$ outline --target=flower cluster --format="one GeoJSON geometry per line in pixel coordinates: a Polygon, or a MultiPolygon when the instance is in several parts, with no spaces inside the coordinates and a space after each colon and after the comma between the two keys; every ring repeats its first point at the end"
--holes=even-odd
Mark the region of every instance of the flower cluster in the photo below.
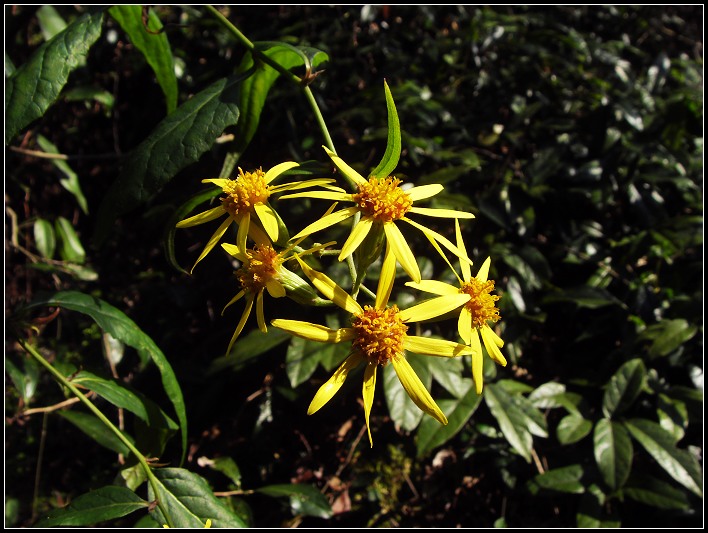
{"type": "Polygon", "coordinates": [[[471,356],[472,373],[477,394],[483,389],[483,344],[491,359],[504,367],[506,361],[500,350],[504,343],[489,325],[500,320],[493,280],[488,279],[490,259],[486,259],[474,278],[458,220],[475,218],[470,212],[422,207],[418,203],[428,200],[444,190],[438,183],[412,187],[390,174],[398,160],[398,153],[391,164],[391,132],[400,136],[400,131],[392,129],[390,114],[388,158],[366,179],[329,149],[323,148],[340,174],[353,186],[349,193],[328,177],[273,185],[275,179],[297,173],[298,162],[284,162],[266,171],[239,172],[237,178],[203,180],[219,187],[223,193],[219,206],[179,222],[177,227],[188,227],[226,217],[210,238],[194,266],[213,250],[233,223],[238,227],[235,244],[223,243],[220,247],[239,263],[234,275],[240,289],[223,310],[243,299],[245,307],[227,349],[228,354],[244,328],[255,302],[258,328],[267,332],[263,294],[276,298],[289,297],[304,305],[324,302],[338,307],[348,314],[350,326],[337,329],[306,321],[278,318],[271,320],[271,325],[298,337],[322,343],[346,343],[350,346],[348,355],[328,381],[319,388],[308,409],[308,415],[317,412],[337,393],[352,370],[364,364],[362,395],[369,440],[373,444],[369,421],[373,402],[378,367],[391,363],[402,386],[417,407],[443,424],[448,420],[407,360],[408,353],[447,358],[471,356]],[[284,192],[278,199],[310,198],[333,202],[321,218],[310,224],[289,239],[287,227],[270,203],[271,196],[284,192]],[[458,286],[423,278],[414,252],[401,231],[404,224],[420,231],[450,267],[459,282],[458,286]],[[326,251],[349,263],[352,274],[352,291],[348,292],[308,262],[308,256],[326,251]],[[445,317],[456,314],[460,342],[411,334],[411,324],[445,317]],[[405,285],[434,296],[403,310],[389,302],[393,290],[397,263],[411,280],[405,285]],[[301,241],[349,219],[353,220],[351,230],[338,251],[325,250],[338,243],[315,244],[307,249],[300,247],[301,241]],[[456,243],[413,219],[413,215],[454,219],[456,243]],[[367,269],[378,260],[381,268],[376,292],[368,291],[373,301],[362,305],[358,300],[367,269]],[[455,256],[459,262],[461,278],[453,267],[443,249],[455,256]],[[299,268],[307,279],[295,273],[299,268]]]}

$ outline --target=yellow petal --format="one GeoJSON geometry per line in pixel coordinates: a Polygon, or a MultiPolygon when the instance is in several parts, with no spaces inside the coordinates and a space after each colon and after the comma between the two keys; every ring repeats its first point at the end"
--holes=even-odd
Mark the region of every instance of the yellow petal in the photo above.
{"type": "Polygon", "coordinates": [[[450,295],[459,294],[460,292],[459,288],[443,282],[435,280],[422,280],[418,283],[414,282],[406,282],[405,285],[426,292],[438,295],[450,295]]]}
{"type": "Polygon", "coordinates": [[[280,298],[286,296],[286,291],[282,284],[278,281],[274,279],[270,279],[266,284],[266,288],[270,296],[274,298],[280,298]]]}
{"type": "Polygon", "coordinates": [[[226,351],[226,355],[230,355],[229,354],[233,345],[242,331],[247,320],[250,315],[253,306],[254,298],[252,294],[249,294],[247,298],[246,305],[236,329],[230,341],[226,351]]]}
{"type": "Polygon", "coordinates": [[[195,262],[189,273],[192,273],[197,264],[211,251],[221,238],[224,234],[231,223],[232,223],[233,219],[229,216],[217,229],[212,235],[200,255],[195,262]]]}
{"type": "Polygon", "coordinates": [[[365,370],[362,393],[364,404],[366,424],[371,447],[373,447],[373,441],[371,433],[369,418],[370,420],[370,413],[373,403],[376,381],[376,376],[377,364],[367,363],[365,370]]]}
{"type": "Polygon", "coordinates": [[[471,332],[471,347],[473,351],[471,362],[472,372],[476,392],[478,395],[482,393],[483,387],[483,358],[479,335],[476,329],[471,332]]]}
{"type": "Polygon", "coordinates": [[[406,191],[406,193],[413,202],[429,198],[438,194],[444,189],[443,185],[439,184],[427,184],[429,185],[416,186],[411,188],[406,191]]]}
{"type": "Polygon", "coordinates": [[[227,253],[242,262],[248,261],[248,256],[244,253],[235,245],[228,243],[222,243],[221,246],[227,253]]]}
{"type": "Polygon", "coordinates": [[[344,383],[349,372],[364,361],[364,357],[358,353],[352,353],[340,366],[326,383],[321,386],[312,401],[307,411],[308,415],[312,415],[327,403],[338,391],[344,383]]]}
{"type": "Polygon", "coordinates": [[[469,295],[461,293],[437,297],[399,312],[399,316],[405,322],[417,322],[444,315],[446,313],[463,305],[469,301],[469,295]]]}
{"type": "MultiPolygon", "coordinates": [[[[259,228],[257,224],[250,224],[249,221],[248,229],[248,236],[257,244],[262,246],[267,245],[272,245],[271,241],[263,230],[259,228]]],[[[249,220],[250,222],[250,214],[249,216],[249,220]]]]}
{"type": "Polygon", "coordinates": [[[504,342],[494,331],[491,327],[487,326],[486,325],[490,339],[493,339],[493,342],[500,348],[504,347],[504,342]]]}
{"type": "Polygon", "coordinates": [[[345,192],[319,191],[310,191],[288,194],[280,196],[279,199],[306,198],[324,199],[336,201],[352,201],[353,195],[345,192]]]}
{"type": "Polygon", "coordinates": [[[341,261],[355,251],[368,234],[372,227],[373,223],[373,219],[369,217],[363,217],[356,224],[352,230],[350,235],[345,242],[339,255],[337,260],[341,261]]]}
{"type": "Polygon", "coordinates": [[[484,345],[489,355],[494,361],[502,366],[506,366],[507,362],[496,343],[496,339],[501,340],[491,329],[488,325],[485,324],[480,331],[484,345]]]}
{"type": "Polygon", "coordinates": [[[236,302],[245,295],[245,290],[242,290],[234,296],[224,307],[221,313],[222,317],[227,308],[236,302]]]}
{"type": "Polygon", "coordinates": [[[362,307],[345,291],[326,275],[313,269],[301,260],[299,256],[295,256],[300,264],[304,272],[319,291],[338,306],[352,314],[358,315],[363,312],[362,307]]]}
{"type": "Polygon", "coordinates": [[[269,204],[257,203],[254,206],[255,211],[267,234],[273,243],[278,240],[278,225],[277,216],[269,204]]]}
{"type": "Polygon", "coordinates": [[[481,282],[486,282],[488,278],[489,269],[490,267],[491,259],[489,256],[482,265],[479,270],[477,276],[476,274],[476,279],[481,282]]]}
{"type": "Polygon", "coordinates": [[[461,261],[465,261],[471,265],[472,261],[453,244],[448,239],[436,232],[410,219],[403,217],[405,218],[400,219],[412,225],[420,230],[430,238],[435,240],[457,256],[461,261]]]}
{"type": "Polygon", "coordinates": [[[264,333],[267,333],[267,327],[265,321],[263,303],[264,298],[263,297],[263,290],[259,290],[256,301],[257,313],[257,321],[259,329],[264,333]]]}
{"type": "Polygon", "coordinates": [[[427,337],[413,336],[405,336],[403,344],[404,349],[418,354],[442,357],[455,357],[467,355],[471,355],[472,351],[468,346],[458,343],[446,340],[427,337]]]}
{"type": "Polygon", "coordinates": [[[351,180],[359,185],[367,183],[367,180],[364,178],[357,172],[348,165],[338,156],[327,148],[323,146],[326,152],[332,160],[335,165],[339,170],[340,172],[351,180]]]}
{"type": "Polygon", "coordinates": [[[412,280],[417,282],[421,281],[420,271],[415,258],[403,235],[394,223],[384,223],[384,230],[387,238],[387,242],[391,245],[392,252],[405,271],[410,276],[412,280]]]}
{"type": "Polygon", "coordinates": [[[458,332],[460,336],[466,344],[470,345],[472,334],[477,335],[476,330],[474,333],[473,331],[471,322],[472,318],[470,310],[464,305],[461,310],[458,320],[458,332]]]}
{"type": "Polygon", "coordinates": [[[383,310],[387,305],[392,290],[396,272],[396,259],[392,252],[391,246],[387,243],[386,249],[379,278],[375,302],[376,309],[383,310]]]}
{"type": "Polygon", "coordinates": [[[271,325],[299,337],[318,342],[337,343],[353,339],[355,335],[353,328],[341,328],[336,330],[317,324],[302,321],[281,319],[275,319],[271,321],[271,325]]]}
{"type": "Polygon", "coordinates": [[[273,194],[287,190],[294,190],[318,186],[325,186],[332,190],[344,193],[344,189],[334,186],[328,185],[336,181],[334,179],[328,178],[319,178],[310,180],[290,182],[288,183],[270,186],[269,190],[271,194],[273,194]]]}
{"type": "Polygon", "coordinates": [[[440,208],[411,207],[410,212],[433,217],[455,218],[456,219],[460,218],[467,219],[476,218],[472,213],[440,208]]]}
{"type": "Polygon", "coordinates": [[[250,223],[250,212],[246,212],[237,219],[238,226],[237,239],[237,246],[242,250],[246,250],[247,244],[247,236],[248,236],[251,224],[250,223]]]}
{"type": "Polygon", "coordinates": [[[461,286],[462,281],[454,268],[448,259],[446,255],[442,250],[435,239],[430,235],[424,232],[424,234],[428,240],[438,253],[444,260],[449,267],[452,272],[453,272],[460,283],[461,286]]]}
{"type": "Polygon", "coordinates": [[[220,205],[218,206],[196,215],[181,221],[176,224],[176,228],[182,228],[196,226],[216,219],[226,214],[226,210],[220,205]]]}
{"type": "Polygon", "coordinates": [[[400,381],[409,396],[418,407],[423,411],[431,415],[442,424],[447,425],[448,421],[412,368],[405,358],[402,356],[397,358],[392,359],[393,366],[400,381]]]}
{"type": "Polygon", "coordinates": [[[223,190],[226,185],[233,180],[229,179],[220,178],[216,178],[214,179],[204,179],[200,181],[203,183],[211,183],[219,187],[223,190]]]}
{"type": "Polygon", "coordinates": [[[331,226],[336,224],[353,216],[358,212],[358,208],[354,207],[349,207],[327,215],[309,225],[292,238],[293,240],[302,237],[306,236],[331,226]]]}
{"type": "MultiPolygon", "coordinates": [[[[456,241],[458,249],[465,255],[468,255],[462,237],[459,222],[456,218],[455,222],[456,236],[456,241]]],[[[469,282],[471,278],[470,264],[464,261],[460,261],[460,265],[463,278],[464,282],[469,282]]]]}
{"type": "Polygon", "coordinates": [[[277,165],[267,171],[264,177],[264,181],[268,184],[281,174],[286,171],[292,168],[299,166],[299,164],[295,162],[285,162],[277,165]]]}

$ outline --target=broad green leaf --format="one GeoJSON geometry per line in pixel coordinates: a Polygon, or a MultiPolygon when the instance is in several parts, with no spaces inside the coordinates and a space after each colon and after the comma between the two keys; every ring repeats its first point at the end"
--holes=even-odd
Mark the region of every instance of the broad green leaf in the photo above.
{"type": "Polygon", "coordinates": [[[207,377],[220,372],[227,368],[231,368],[237,370],[255,361],[257,357],[268,352],[278,345],[291,339],[291,335],[277,328],[269,327],[267,333],[263,333],[257,329],[252,331],[244,337],[240,337],[231,350],[230,354],[214,359],[207,371],[207,377]]]}
{"type": "Polygon", "coordinates": [[[160,122],[150,135],[125,157],[125,163],[116,181],[111,185],[99,209],[94,237],[97,244],[102,243],[114,225],[117,218],[152,198],[180,171],[200,158],[203,153],[210,149],[216,139],[227,127],[236,123],[240,117],[237,102],[242,76],[235,75],[219,80],[195,95],[160,122]]]}
{"type": "Polygon", "coordinates": [[[157,494],[154,493],[152,484],[148,484],[148,499],[153,502],[157,497],[165,508],[171,520],[166,519],[159,505],[150,512],[158,523],[181,528],[204,528],[206,521],[211,518],[213,528],[239,528],[246,527],[244,521],[215,496],[205,479],[185,469],[179,468],[154,469],[154,473],[157,478],[157,494]]]}
{"type": "Polygon", "coordinates": [[[615,505],[608,513],[608,508],[606,504],[607,496],[597,485],[591,484],[584,493],[580,499],[580,503],[576,517],[577,527],[582,528],[620,528],[620,522],[615,505]]]}
{"type": "Polygon", "coordinates": [[[177,81],[175,74],[173,56],[166,32],[160,31],[163,27],[156,13],[152,10],[148,11],[147,25],[150,31],[144,27],[142,16],[143,6],[139,5],[115,5],[109,9],[109,14],[118,22],[133,44],[144,56],[155,73],[158,82],[166,98],[167,111],[168,115],[176,109],[178,92],[177,81]]]}
{"type": "Polygon", "coordinates": [[[163,387],[175,410],[182,436],[182,462],[186,453],[187,424],[186,411],[181,389],[172,368],[164,355],[151,338],[144,333],[132,320],[119,310],[98,298],[74,291],[58,292],[34,301],[26,307],[31,308],[41,306],[57,306],[86,314],[93,318],[100,327],[117,339],[136,349],[143,363],[150,360],[155,364],[161,376],[163,387]]]}
{"type": "Polygon", "coordinates": [[[115,519],[125,516],[135,511],[148,508],[150,504],[138,496],[128,488],[108,485],[79,496],[72,500],[70,504],[63,508],[53,510],[45,516],[41,517],[34,527],[44,528],[59,526],[88,526],[115,519]]]}
{"type": "Polygon", "coordinates": [[[78,236],[71,223],[63,217],[58,217],[55,221],[55,231],[60,244],[59,251],[62,260],[80,264],[85,261],[85,251],[78,236]]]}
{"type": "Polygon", "coordinates": [[[571,444],[579,441],[585,437],[592,429],[592,422],[582,417],[581,415],[573,413],[566,416],[559,422],[557,429],[557,437],[559,442],[564,445],[571,444]]]}
{"type": "Polygon", "coordinates": [[[114,484],[119,484],[135,492],[147,479],[147,475],[143,467],[139,462],[130,467],[124,468],[119,472],[114,480],[114,484]]]}
{"type": "MultiPolygon", "coordinates": [[[[84,213],[88,215],[88,208],[87,201],[81,189],[78,176],[70,167],[66,161],[58,159],[52,159],[51,162],[57,169],[65,175],[65,178],[60,179],[60,184],[76,198],[77,202],[84,213]]],[[[45,152],[58,155],[59,151],[56,146],[47,139],[41,135],[37,135],[37,141],[39,145],[45,152]]]]}
{"type": "Polygon", "coordinates": [[[432,374],[434,380],[441,384],[450,394],[457,398],[461,398],[466,395],[467,389],[464,378],[462,376],[464,366],[461,358],[446,358],[430,357],[428,360],[428,367],[432,374]]]}
{"type": "Polygon", "coordinates": [[[84,14],[62,31],[37,49],[26,63],[18,68],[6,82],[5,91],[5,143],[9,144],[17,134],[32,122],[43,115],[50,106],[55,102],[73,70],[84,62],[91,47],[99,37],[102,30],[103,12],[84,14]]]}
{"type": "Polygon", "coordinates": [[[511,401],[522,415],[525,419],[525,426],[532,435],[545,438],[548,437],[548,431],[546,419],[540,411],[534,407],[526,397],[517,394],[511,396],[511,401]]]}
{"type": "Polygon", "coordinates": [[[516,395],[528,393],[532,392],[534,390],[532,386],[513,379],[501,379],[496,382],[497,386],[501,388],[510,395],[516,395]]]}
{"type": "Polygon", "coordinates": [[[292,510],[294,514],[313,516],[326,519],[331,517],[333,513],[329,502],[317,488],[309,485],[299,484],[280,484],[276,485],[271,485],[255,489],[256,492],[273,497],[289,497],[292,510]]]}
{"type": "MultiPolygon", "coordinates": [[[[424,413],[410,398],[400,382],[392,365],[388,365],[378,370],[377,378],[381,380],[381,370],[383,371],[384,390],[387,408],[394,423],[406,431],[413,431],[419,424],[423,418],[424,413]]],[[[432,376],[427,367],[427,357],[412,355],[406,358],[425,387],[429,390],[432,382],[432,376]]]]}
{"type": "Polygon", "coordinates": [[[418,429],[416,442],[417,456],[422,457],[454,437],[464,426],[479,406],[482,398],[475,393],[472,379],[463,378],[461,382],[461,388],[457,389],[458,398],[439,400],[437,403],[448,419],[448,425],[443,426],[436,420],[431,417],[426,417],[422,420],[418,429]]]}
{"type": "Polygon", "coordinates": [[[48,220],[42,218],[38,218],[33,225],[35,244],[37,249],[44,258],[49,259],[53,257],[56,247],[56,238],[53,226],[48,220]]]}
{"type": "Polygon", "coordinates": [[[631,440],[625,428],[620,423],[605,419],[600,419],[596,424],[593,437],[595,459],[604,481],[611,490],[616,490],[623,486],[630,473],[633,457],[633,448],[631,440]]]}
{"type": "Polygon", "coordinates": [[[658,323],[649,326],[641,333],[640,338],[646,339],[652,342],[649,351],[649,356],[653,358],[667,356],[689,340],[694,337],[698,330],[696,326],[690,324],[684,319],[675,319],[671,320],[663,320],[658,323]]]}
{"type": "Polygon", "coordinates": [[[526,428],[526,416],[513,404],[512,397],[501,387],[497,383],[486,385],[483,396],[486,403],[492,414],[496,419],[502,432],[509,443],[527,462],[531,462],[531,451],[533,444],[533,439],[531,434],[526,428]]]}
{"type": "Polygon", "coordinates": [[[653,508],[666,509],[689,509],[690,504],[685,492],[668,483],[647,475],[638,474],[637,476],[632,475],[629,481],[622,489],[622,494],[627,497],[653,508]]]}
{"type": "Polygon", "coordinates": [[[580,494],[586,491],[581,479],[583,475],[583,469],[581,465],[576,464],[570,466],[549,470],[534,477],[530,482],[541,488],[551,490],[562,492],[580,494]]]}
{"type": "Polygon", "coordinates": [[[657,413],[661,427],[673,435],[675,442],[680,441],[683,437],[688,426],[688,411],[685,403],[679,400],[673,399],[663,393],[658,395],[657,413]]]}
{"type": "Polygon", "coordinates": [[[35,14],[38,20],[45,41],[47,41],[62,31],[67,27],[67,23],[53,6],[48,5],[44,5],[38,9],[35,14]]]}
{"type": "Polygon", "coordinates": [[[291,386],[294,388],[308,379],[313,374],[319,363],[321,354],[330,349],[331,345],[324,343],[313,342],[299,337],[293,337],[288,347],[286,354],[286,370],[291,386]]]}
{"type": "Polygon", "coordinates": [[[611,378],[606,386],[603,401],[603,412],[606,417],[610,418],[623,412],[630,406],[641,392],[646,380],[646,367],[641,359],[633,359],[623,364],[611,378]]]}
{"type": "Polygon", "coordinates": [[[535,408],[540,409],[547,409],[563,407],[570,413],[581,416],[578,406],[583,398],[576,393],[566,392],[566,385],[555,382],[548,382],[541,385],[535,389],[529,394],[528,399],[535,408]]]}
{"type": "Polygon", "coordinates": [[[201,457],[198,460],[198,464],[203,467],[207,466],[226,475],[233,483],[237,490],[241,488],[241,473],[239,467],[231,457],[225,456],[213,458],[201,457]]]}
{"type": "Polygon", "coordinates": [[[370,174],[371,177],[383,178],[389,176],[398,164],[402,147],[401,142],[401,132],[399,120],[393,98],[388,85],[384,80],[384,85],[387,109],[388,123],[387,146],[383,158],[376,168],[370,174]]]}
{"type": "MultiPolygon", "coordinates": [[[[99,444],[108,449],[127,456],[130,452],[129,448],[106,425],[93,414],[76,411],[64,410],[66,411],[59,411],[60,416],[66,419],[99,444]]],[[[123,431],[124,436],[134,444],[134,439],[123,431]]]]}
{"type": "Polygon", "coordinates": [[[700,465],[697,460],[690,452],[676,448],[673,437],[656,423],[649,420],[634,418],[623,423],[632,436],[657,462],[672,478],[698,496],[702,498],[702,473],[700,465]]]}

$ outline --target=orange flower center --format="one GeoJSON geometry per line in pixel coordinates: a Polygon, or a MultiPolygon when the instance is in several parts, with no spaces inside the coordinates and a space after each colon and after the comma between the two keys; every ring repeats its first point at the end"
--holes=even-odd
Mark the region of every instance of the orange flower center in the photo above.
{"type": "Polygon", "coordinates": [[[412,201],[406,192],[400,188],[400,180],[391,176],[384,178],[369,178],[368,182],[359,186],[359,193],[354,194],[354,200],[363,213],[379,222],[389,222],[400,219],[412,208],[412,201]]]}
{"type": "Polygon", "coordinates": [[[259,292],[263,290],[268,282],[272,280],[278,273],[278,269],[282,261],[277,252],[270,245],[257,245],[252,249],[244,251],[248,259],[235,273],[241,285],[246,291],[253,292],[259,292]]]}
{"type": "Polygon", "coordinates": [[[496,322],[501,318],[495,302],[499,300],[500,296],[489,294],[494,290],[495,282],[492,280],[482,282],[473,277],[469,282],[464,282],[460,288],[460,292],[470,295],[470,299],[466,306],[471,313],[473,326],[480,327],[484,325],[489,321],[496,322]]]}
{"type": "Polygon", "coordinates": [[[269,188],[265,181],[265,173],[260,169],[253,172],[244,172],[239,167],[239,175],[235,180],[231,180],[223,187],[223,191],[227,196],[221,199],[223,208],[230,214],[234,216],[244,212],[253,212],[254,205],[258,203],[264,203],[268,200],[269,194],[269,188]]]}
{"type": "Polygon", "coordinates": [[[362,314],[357,316],[353,321],[352,325],[356,334],[353,344],[354,349],[366,357],[369,363],[384,365],[393,359],[400,356],[403,352],[403,342],[408,328],[402,321],[399,315],[399,310],[396,305],[381,310],[366,305],[362,314]]]}

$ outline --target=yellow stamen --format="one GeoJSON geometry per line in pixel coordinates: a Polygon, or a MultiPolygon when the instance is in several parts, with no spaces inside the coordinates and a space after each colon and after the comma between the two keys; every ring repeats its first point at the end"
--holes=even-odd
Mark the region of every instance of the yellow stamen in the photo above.
{"type": "Polygon", "coordinates": [[[250,172],[245,172],[239,167],[239,175],[236,180],[231,180],[223,186],[223,191],[227,196],[221,199],[223,208],[230,214],[235,217],[238,213],[253,212],[255,203],[264,203],[268,200],[269,194],[269,187],[265,180],[265,173],[260,169],[250,172]]]}
{"type": "Polygon", "coordinates": [[[472,277],[470,281],[463,283],[459,292],[470,295],[470,301],[465,305],[471,314],[473,327],[481,327],[489,321],[496,322],[501,318],[498,310],[495,305],[495,302],[500,299],[500,296],[490,294],[494,289],[495,282],[492,280],[482,282],[472,277]]]}
{"type": "Polygon", "coordinates": [[[367,358],[369,363],[384,365],[390,361],[399,357],[404,351],[403,344],[408,327],[401,320],[397,306],[393,305],[382,310],[369,306],[365,306],[362,314],[356,316],[352,324],[355,334],[355,338],[352,343],[355,350],[367,358]]]}
{"type": "Polygon", "coordinates": [[[256,293],[261,291],[266,287],[267,283],[275,277],[278,273],[278,269],[282,261],[277,252],[270,245],[257,245],[252,249],[244,251],[248,259],[241,268],[236,271],[236,275],[243,289],[252,293],[256,293]]]}
{"type": "Polygon", "coordinates": [[[359,193],[353,195],[353,199],[364,214],[379,222],[389,222],[403,218],[411,208],[413,203],[408,194],[399,187],[400,180],[391,176],[384,178],[369,178],[368,182],[359,185],[359,193]]]}

